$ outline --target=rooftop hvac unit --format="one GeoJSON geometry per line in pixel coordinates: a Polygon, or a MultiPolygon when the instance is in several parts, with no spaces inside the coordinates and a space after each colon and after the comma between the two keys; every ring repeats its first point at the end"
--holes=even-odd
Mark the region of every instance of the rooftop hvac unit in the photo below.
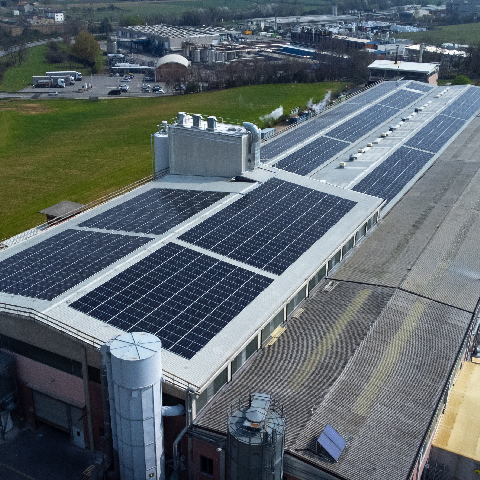
{"type": "Polygon", "coordinates": [[[373,143],[367,143],[367,147],[372,147],[373,145],[373,143]]]}
{"type": "Polygon", "coordinates": [[[339,167],[340,168],[345,168],[346,164],[345,162],[340,162],[339,167]]]}
{"type": "Polygon", "coordinates": [[[356,155],[358,154],[351,154],[349,158],[350,161],[352,161],[356,160],[358,156],[356,155]]]}
{"type": "Polygon", "coordinates": [[[365,149],[361,148],[359,150],[358,148],[358,153],[361,154],[365,153],[365,149]]]}
{"type": "Polygon", "coordinates": [[[382,132],[381,135],[382,138],[388,137],[389,133],[390,132],[382,132]]]}

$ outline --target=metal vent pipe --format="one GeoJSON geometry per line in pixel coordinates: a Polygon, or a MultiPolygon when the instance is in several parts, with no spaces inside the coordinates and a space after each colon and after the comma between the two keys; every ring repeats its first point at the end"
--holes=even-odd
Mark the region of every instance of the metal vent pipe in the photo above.
{"type": "Polygon", "coordinates": [[[252,134],[252,140],[254,156],[254,165],[256,166],[260,165],[260,144],[261,136],[259,128],[255,124],[247,122],[243,122],[244,128],[252,134]]]}

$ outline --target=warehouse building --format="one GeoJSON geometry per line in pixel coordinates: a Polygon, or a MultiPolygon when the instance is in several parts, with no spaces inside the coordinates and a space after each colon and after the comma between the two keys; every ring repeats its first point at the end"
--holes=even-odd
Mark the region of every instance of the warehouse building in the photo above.
{"type": "MultiPolygon", "coordinates": [[[[254,406],[270,430],[262,452],[275,452],[273,478],[419,479],[428,458],[432,437],[459,367],[469,356],[477,326],[478,260],[472,253],[478,233],[475,220],[479,165],[469,153],[476,151],[480,92],[476,87],[437,87],[410,81],[379,83],[322,114],[263,143],[255,124],[226,125],[209,116],[178,114],[175,124],[162,123],[154,137],[156,179],[22,241],[10,240],[0,254],[1,348],[15,356],[18,403],[29,423],[47,422],[69,431],[73,442],[99,452],[109,446],[110,459],[125,478],[161,478],[173,471],[179,479],[257,477],[249,455],[239,455],[245,430],[227,427],[227,416],[244,419],[256,433],[253,417],[238,415],[232,405],[254,406]],[[163,437],[138,445],[128,436],[116,385],[125,382],[133,399],[159,382],[118,379],[115,369],[117,343],[125,332],[145,332],[161,339],[162,405],[185,404],[187,416],[163,412],[163,437]],[[323,438],[336,438],[332,450],[323,438]]],[[[144,358],[157,358],[158,347],[144,358]]]]}

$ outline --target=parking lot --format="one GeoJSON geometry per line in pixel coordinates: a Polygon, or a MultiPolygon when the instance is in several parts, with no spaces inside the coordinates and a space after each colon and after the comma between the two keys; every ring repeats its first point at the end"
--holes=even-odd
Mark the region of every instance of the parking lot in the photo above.
{"type": "Polygon", "coordinates": [[[154,93],[150,87],[150,92],[141,91],[144,83],[145,74],[134,74],[134,78],[130,80],[126,81],[123,76],[96,75],[85,77],[80,81],[78,81],[73,85],[69,85],[64,88],[53,87],[51,88],[34,88],[32,85],[18,92],[22,94],[32,94],[40,98],[53,97],[48,93],[58,92],[58,95],[54,95],[55,97],[72,98],[86,98],[92,96],[110,98],[115,98],[108,95],[109,91],[118,89],[120,85],[128,85],[128,91],[120,94],[123,97],[131,96],[140,97],[155,97],[173,94],[172,87],[167,87],[165,83],[157,83],[150,81],[146,83],[152,87],[156,85],[162,88],[165,93],[154,93]],[[91,88],[84,89],[85,85],[91,85],[91,88]]]}

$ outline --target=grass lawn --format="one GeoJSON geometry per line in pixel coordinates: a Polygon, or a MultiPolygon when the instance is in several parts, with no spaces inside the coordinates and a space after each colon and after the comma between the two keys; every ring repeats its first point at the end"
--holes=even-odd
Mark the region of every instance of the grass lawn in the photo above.
{"type": "Polygon", "coordinates": [[[286,113],[298,105],[304,106],[311,97],[315,103],[323,98],[327,90],[337,91],[345,85],[338,83],[318,83],[314,84],[299,84],[265,85],[232,89],[215,92],[164,98],[120,98],[90,102],[86,100],[53,100],[32,101],[6,100],[0,101],[0,166],[2,173],[2,187],[0,191],[0,239],[6,238],[44,222],[46,217],[37,212],[63,200],[68,200],[85,204],[150,174],[152,157],[149,136],[154,133],[162,120],[172,119],[180,111],[260,123],[259,118],[282,105],[286,113]]]}
{"type": "MultiPolygon", "coordinates": [[[[45,59],[45,54],[47,50],[47,45],[41,45],[35,47],[27,48],[26,57],[21,66],[10,67],[5,73],[3,80],[0,85],[0,91],[15,92],[20,90],[32,84],[32,76],[37,75],[45,75],[45,71],[52,71],[73,70],[82,72],[85,75],[90,75],[90,68],[83,68],[83,64],[67,61],[60,64],[48,64],[45,59]]],[[[103,68],[104,57],[100,55],[97,61],[100,62],[100,69],[103,68]]],[[[3,60],[0,57],[0,62],[3,60]]]]}
{"type": "Polygon", "coordinates": [[[474,43],[480,43],[480,23],[470,23],[466,24],[452,25],[440,27],[423,32],[409,33],[396,34],[395,38],[406,38],[411,39],[416,42],[424,42],[428,44],[440,45],[443,43],[457,43],[470,45],[474,43]]]}

